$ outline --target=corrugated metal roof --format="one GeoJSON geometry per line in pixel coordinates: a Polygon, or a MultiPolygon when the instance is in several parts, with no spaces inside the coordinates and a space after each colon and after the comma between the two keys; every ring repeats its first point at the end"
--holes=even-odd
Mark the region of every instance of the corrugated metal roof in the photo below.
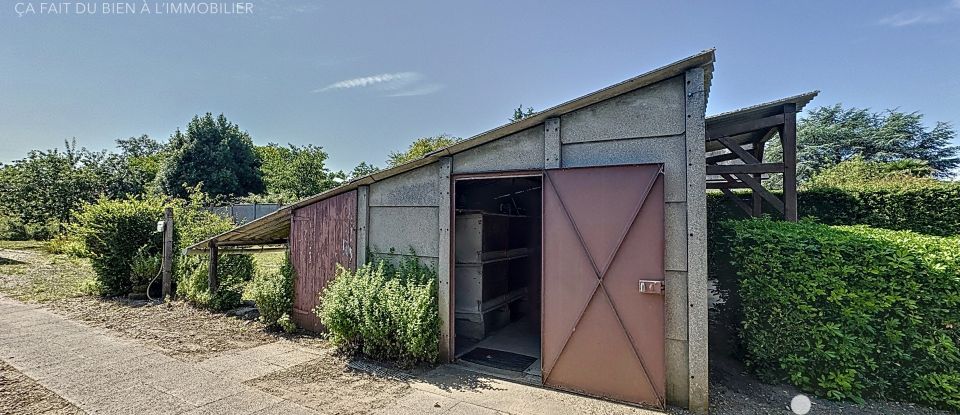
{"type": "Polygon", "coordinates": [[[435,162],[441,158],[465,151],[543,123],[546,119],[556,117],[670,78],[683,74],[689,69],[700,67],[704,68],[705,76],[705,101],[708,97],[713,76],[713,64],[715,60],[715,49],[711,48],[697,54],[542,111],[533,114],[518,121],[512,122],[482,133],[463,141],[426,155],[422,158],[348,182],[338,187],[310,197],[280,209],[275,212],[191,246],[187,251],[201,251],[207,249],[208,242],[212,239],[217,239],[218,245],[235,246],[267,243],[265,237],[272,237],[282,232],[281,226],[286,226],[285,231],[289,233],[289,220],[294,209],[391,177],[435,162]]]}

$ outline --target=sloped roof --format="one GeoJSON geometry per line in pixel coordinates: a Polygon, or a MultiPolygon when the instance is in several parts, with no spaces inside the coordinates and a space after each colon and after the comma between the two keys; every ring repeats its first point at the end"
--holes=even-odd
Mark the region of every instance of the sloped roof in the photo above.
{"type": "MultiPolygon", "coordinates": [[[[783,113],[783,105],[792,103],[796,105],[796,111],[799,112],[821,92],[817,90],[808,92],[743,108],[706,117],[705,123],[708,134],[711,129],[745,122],[783,113]]],[[[773,131],[755,131],[728,138],[741,145],[758,141],[763,142],[770,139],[773,134],[773,131]]],[[[720,142],[708,140],[705,144],[705,151],[710,152],[726,149],[720,142]]]]}
{"type": "Polygon", "coordinates": [[[281,242],[279,236],[288,234],[293,210],[355,189],[361,186],[371,184],[435,162],[441,158],[465,151],[543,123],[549,118],[556,117],[685,73],[689,69],[700,67],[704,68],[705,76],[705,101],[709,96],[715,57],[715,49],[709,49],[697,54],[577,98],[533,114],[520,120],[503,125],[426,155],[422,158],[356,179],[337,187],[286,206],[272,213],[201,242],[189,247],[188,251],[206,251],[210,239],[216,239],[219,246],[240,246],[273,244],[281,242]]]}

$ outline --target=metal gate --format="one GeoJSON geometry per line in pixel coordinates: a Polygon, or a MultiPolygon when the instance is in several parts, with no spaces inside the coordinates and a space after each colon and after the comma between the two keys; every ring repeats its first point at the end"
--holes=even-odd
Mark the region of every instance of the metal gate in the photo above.
{"type": "Polygon", "coordinates": [[[542,377],[544,384],[619,400],[665,407],[665,314],[662,290],[664,277],[664,194],[661,164],[550,170],[545,173],[543,196],[543,250],[542,377]]]}
{"type": "Polygon", "coordinates": [[[296,273],[293,319],[299,326],[312,331],[322,331],[322,325],[313,310],[318,304],[318,295],[335,276],[337,264],[352,269],[356,267],[356,235],[357,191],[350,191],[295,210],[293,214],[290,236],[290,248],[291,260],[296,273]]]}

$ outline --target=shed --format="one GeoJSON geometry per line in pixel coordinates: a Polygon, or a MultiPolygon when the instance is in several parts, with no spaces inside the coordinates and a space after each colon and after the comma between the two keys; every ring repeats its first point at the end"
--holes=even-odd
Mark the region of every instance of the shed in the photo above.
{"type": "MultiPolygon", "coordinates": [[[[222,251],[260,245],[288,244],[297,273],[295,319],[303,328],[322,329],[312,313],[319,292],[333,276],[337,263],[350,268],[368,261],[368,253],[385,258],[412,253],[439,271],[440,344],[443,360],[494,366],[501,375],[571,391],[663,408],[668,403],[705,413],[708,404],[706,194],[706,150],[725,151],[708,140],[705,110],[713,74],[714,50],[709,50],[496,128],[406,164],[366,176],[304,200],[193,246],[194,251],[217,245],[222,251]]],[[[734,156],[769,136],[736,134],[734,156]]],[[[721,125],[738,125],[768,116],[768,112],[752,111],[721,125]]]]}

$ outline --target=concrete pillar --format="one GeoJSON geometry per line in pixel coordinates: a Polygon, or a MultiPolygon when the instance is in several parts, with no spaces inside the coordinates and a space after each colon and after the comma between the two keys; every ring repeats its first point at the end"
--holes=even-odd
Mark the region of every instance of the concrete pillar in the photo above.
{"type": "Polygon", "coordinates": [[[368,231],[369,217],[369,186],[359,186],[357,190],[357,219],[356,242],[356,266],[359,267],[363,265],[367,262],[368,245],[369,235],[368,231]]]}
{"type": "Polygon", "coordinates": [[[698,413],[707,413],[709,405],[708,318],[707,243],[706,227],[705,147],[705,109],[706,105],[704,68],[695,68],[687,71],[685,76],[686,96],[686,129],[687,189],[687,272],[688,329],[689,399],[689,409],[698,413]]]}
{"type": "Polygon", "coordinates": [[[453,347],[454,329],[451,296],[452,287],[451,282],[452,268],[451,220],[452,210],[451,191],[452,183],[451,179],[452,157],[444,157],[439,160],[438,192],[439,196],[438,217],[439,238],[438,255],[438,302],[440,317],[440,355],[442,361],[451,361],[453,357],[453,347]]]}
{"type": "Polygon", "coordinates": [[[557,169],[561,167],[561,152],[560,129],[560,118],[556,117],[547,119],[544,124],[544,169],[557,169]]]}

